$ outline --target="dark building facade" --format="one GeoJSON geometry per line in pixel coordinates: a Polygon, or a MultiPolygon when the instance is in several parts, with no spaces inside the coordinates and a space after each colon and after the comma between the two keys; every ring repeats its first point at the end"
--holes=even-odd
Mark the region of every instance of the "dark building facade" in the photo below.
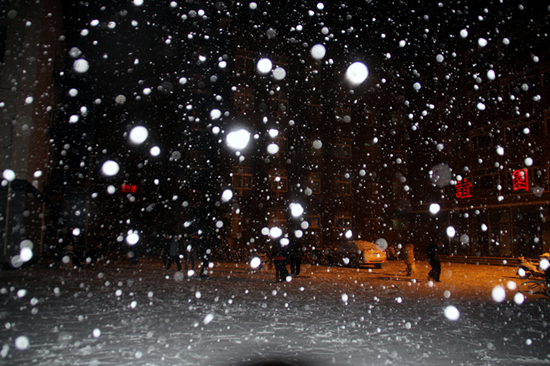
{"type": "Polygon", "coordinates": [[[455,255],[513,257],[522,256],[537,258],[540,254],[549,251],[550,227],[548,223],[549,142],[550,102],[548,91],[550,83],[550,57],[546,46],[549,29],[549,17],[541,10],[540,16],[520,22],[500,33],[495,34],[487,46],[476,45],[464,48],[454,57],[447,55],[444,62],[434,62],[430,71],[439,93],[433,97],[435,109],[422,123],[433,126],[432,140],[426,143],[424,138],[413,139],[415,146],[411,165],[426,167],[415,181],[412,220],[416,236],[426,242],[432,234],[444,243],[449,254],[455,255]],[[433,202],[440,205],[439,213],[430,213],[429,207],[433,202]],[[448,226],[455,233],[452,237],[446,234],[448,226]]]}
{"type": "MultiPolygon", "coordinates": [[[[82,245],[125,251],[128,232],[139,231],[140,243],[154,251],[164,233],[207,236],[215,247],[245,259],[253,251],[269,249],[268,229],[279,227],[288,235],[298,234],[301,245],[309,249],[330,249],[349,239],[384,240],[392,247],[412,242],[421,249],[434,237],[443,241],[451,254],[494,256],[534,256],[548,250],[547,204],[548,167],[547,138],[548,108],[548,15],[532,10],[518,21],[501,21],[512,8],[442,6],[440,12],[390,5],[349,7],[344,4],[324,4],[324,11],[312,9],[304,2],[273,9],[271,5],[197,1],[166,5],[159,2],[97,6],[64,0],[64,31],[57,34],[56,55],[43,73],[51,78],[50,105],[40,140],[46,152],[28,157],[43,156],[44,177],[34,187],[45,194],[41,228],[51,251],[79,237],[82,245]],[[348,65],[358,60],[368,66],[368,79],[356,86],[345,77],[348,65]],[[250,143],[239,151],[227,146],[227,135],[241,128],[250,133],[250,143]],[[145,126],[149,134],[144,143],[132,143],[128,136],[135,126],[145,126]],[[449,21],[451,14],[474,24],[485,22],[486,34],[449,21]],[[121,171],[110,177],[101,172],[106,160],[115,160],[121,171]],[[310,54],[314,44],[325,44],[326,55],[319,59],[310,54]],[[81,73],[72,66],[77,59],[87,59],[90,69],[81,73]],[[272,61],[272,68],[264,74],[256,66],[263,57],[272,61]],[[294,217],[290,206],[299,204],[305,212],[294,217]],[[447,236],[447,227],[454,228],[454,237],[447,236]]],[[[5,20],[0,35],[9,41],[9,20],[5,20]]]]}

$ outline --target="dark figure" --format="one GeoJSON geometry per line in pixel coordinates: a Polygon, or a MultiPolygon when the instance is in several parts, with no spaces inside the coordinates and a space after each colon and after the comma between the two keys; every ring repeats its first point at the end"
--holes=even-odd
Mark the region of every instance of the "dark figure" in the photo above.
{"type": "Polygon", "coordinates": [[[170,248],[171,240],[170,235],[166,234],[162,239],[161,248],[161,257],[163,262],[163,266],[166,267],[168,259],[170,248]]]}
{"type": "Polygon", "coordinates": [[[87,251],[86,256],[86,261],[93,265],[94,264],[99,260],[101,253],[101,247],[98,245],[94,245],[87,251]]]}
{"type": "Polygon", "coordinates": [[[290,268],[291,275],[296,276],[300,274],[301,261],[302,257],[301,249],[297,240],[293,238],[290,242],[289,254],[290,268]]]}
{"type": "Polygon", "coordinates": [[[171,266],[172,263],[175,262],[179,271],[181,271],[181,265],[179,255],[179,244],[178,239],[176,235],[173,235],[170,242],[169,255],[168,261],[165,269],[169,270],[171,266]]]}
{"type": "Polygon", "coordinates": [[[428,278],[433,280],[436,282],[440,282],[441,266],[438,253],[439,251],[439,243],[432,239],[428,245],[427,250],[428,260],[432,268],[428,274],[428,278]]]}
{"type": "Polygon", "coordinates": [[[131,247],[130,256],[131,254],[131,264],[133,265],[137,265],[139,261],[138,258],[139,251],[140,247],[140,243],[137,243],[131,247]]]}
{"type": "Polygon", "coordinates": [[[187,243],[185,253],[185,272],[189,274],[189,263],[190,265],[190,270],[194,272],[195,262],[196,253],[198,246],[197,237],[198,236],[194,235],[192,237],[187,240],[187,243]]]}
{"type": "Polygon", "coordinates": [[[276,276],[276,281],[281,282],[285,282],[288,275],[288,272],[286,268],[286,252],[285,248],[281,244],[281,240],[279,239],[273,243],[272,259],[275,266],[276,276]]]}
{"type": "Polygon", "coordinates": [[[73,266],[76,268],[80,268],[82,267],[82,263],[85,258],[83,257],[85,256],[82,241],[80,236],[74,236],[73,241],[73,258],[72,256],[73,266]]]}
{"type": "Polygon", "coordinates": [[[206,237],[203,237],[200,243],[200,257],[202,261],[202,264],[200,273],[200,277],[203,278],[208,277],[207,272],[209,264],[209,259],[211,251],[209,239],[210,239],[209,236],[204,236],[206,237]]]}

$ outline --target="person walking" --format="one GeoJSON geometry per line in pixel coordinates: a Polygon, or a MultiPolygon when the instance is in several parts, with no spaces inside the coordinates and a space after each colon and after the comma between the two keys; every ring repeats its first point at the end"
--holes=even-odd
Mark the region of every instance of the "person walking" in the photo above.
{"type": "Polygon", "coordinates": [[[281,243],[280,239],[274,240],[272,251],[272,260],[275,266],[275,273],[277,282],[285,282],[288,275],[288,272],[286,268],[286,255],[285,257],[286,252],[281,243]]]}
{"type": "Polygon", "coordinates": [[[179,272],[180,270],[181,272],[181,265],[179,255],[180,254],[179,249],[179,241],[177,235],[172,235],[170,242],[169,253],[169,257],[167,262],[166,269],[169,270],[173,262],[175,262],[179,272]]]}
{"type": "Polygon", "coordinates": [[[160,254],[163,262],[163,266],[166,267],[169,255],[171,239],[169,234],[165,234],[162,238],[161,247],[161,252],[160,254]]]}
{"type": "Polygon", "coordinates": [[[209,265],[209,259],[211,251],[210,242],[210,235],[206,234],[203,234],[203,236],[200,240],[200,256],[202,263],[200,273],[200,277],[202,278],[206,278],[208,277],[207,273],[209,265]]]}
{"type": "Polygon", "coordinates": [[[185,254],[185,273],[190,277],[194,274],[195,262],[196,254],[198,246],[197,239],[198,239],[196,235],[192,235],[187,241],[186,249],[185,254]]]}
{"type": "Polygon", "coordinates": [[[292,276],[297,276],[300,274],[301,260],[301,249],[298,242],[297,242],[296,238],[292,238],[290,241],[289,255],[290,267],[290,271],[292,276]]]}
{"type": "Polygon", "coordinates": [[[428,279],[432,280],[436,282],[441,282],[440,279],[441,269],[441,265],[438,253],[440,249],[439,243],[432,239],[428,245],[427,250],[428,260],[431,266],[431,269],[428,275],[428,279]]]}
{"type": "Polygon", "coordinates": [[[404,254],[405,256],[405,263],[407,267],[406,272],[406,276],[410,276],[416,273],[416,268],[414,256],[414,247],[412,243],[410,243],[406,245],[404,254]]]}

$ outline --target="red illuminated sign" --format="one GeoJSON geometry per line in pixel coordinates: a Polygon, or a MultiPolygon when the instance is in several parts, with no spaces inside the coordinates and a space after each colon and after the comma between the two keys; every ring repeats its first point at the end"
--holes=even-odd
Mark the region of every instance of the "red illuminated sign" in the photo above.
{"type": "Polygon", "coordinates": [[[472,186],[472,184],[471,183],[466,181],[466,179],[462,179],[464,180],[462,181],[457,182],[456,187],[456,197],[462,199],[467,198],[471,198],[470,190],[472,186]]]}
{"type": "Polygon", "coordinates": [[[135,185],[131,185],[123,184],[122,187],[122,192],[127,193],[136,193],[137,191],[137,186],[135,185]]]}
{"type": "Polygon", "coordinates": [[[528,169],[520,169],[513,172],[513,189],[514,191],[519,190],[524,190],[529,191],[528,173],[528,169]]]}

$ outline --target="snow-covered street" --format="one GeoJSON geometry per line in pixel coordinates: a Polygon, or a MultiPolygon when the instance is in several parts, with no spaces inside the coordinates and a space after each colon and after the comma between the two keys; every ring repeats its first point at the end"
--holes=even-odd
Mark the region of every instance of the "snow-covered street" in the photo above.
{"type": "Polygon", "coordinates": [[[500,303],[492,299],[491,292],[496,285],[513,288],[509,281],[520,283],[513,267],[481,266],[443,263],[442,283],[430,284],[426,279],[428,264],[419,261],[416,279],[403,277],[404,262],[389,262],[382,270],[363,268],[359,269],[304,265],[301,274],[288,283],[275,283],[273,268],[254,273],[244,264],[216,263],[208,279],[187,278],[180,272],[163,270],[159,258],[145,258],[135,267],[123,258],[100,261],[95,267],[76,270],[61,268],[49,269],[46,263],[19,270],[0,272],[2,310],[0,316],[4,325],[0,332],[2,347],[0,365],[261,365],[273,360],[292,365],[354,365],[377,364],[413,365],[427,364],[506,365],[550,363],[548,315],[550,299],[543,295],[529,295],[521,305],[512,300],[517,291],[507,290],[507,299],[500,303]],[[444,312],[450,307],[459,312],[457,321],[444,312]]]}

